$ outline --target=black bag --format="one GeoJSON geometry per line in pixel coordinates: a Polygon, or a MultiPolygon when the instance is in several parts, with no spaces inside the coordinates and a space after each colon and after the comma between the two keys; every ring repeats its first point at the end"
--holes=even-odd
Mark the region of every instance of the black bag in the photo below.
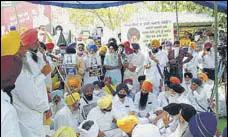
{"type": "Polygon", "coordinates": [[[168,83],[170,78],[170,74],[167,68],[168,67],[164,67],[164,83],[167,84],[168,83]]]}

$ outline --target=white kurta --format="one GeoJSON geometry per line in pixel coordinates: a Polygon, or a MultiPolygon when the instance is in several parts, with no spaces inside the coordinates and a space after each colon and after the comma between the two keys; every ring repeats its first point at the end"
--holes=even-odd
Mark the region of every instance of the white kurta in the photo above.
{"type": "Polygon", "coordinates": [[[138,92],[137,94],[136,92],[135,99],[134,103],[137,110],[138,115],[137,115],[139,119],[139,124],[145,124],[150,122],[155,118],[157,117],[155,113],[154,115],[155,110],[156,112],[158,108],[159,108],[157,98],[153,93],[149,93],[147,102],[146,106],[144,110],[141,110],[139,109],[140,99],[141,92],[138,92]],[[147,113],[150,114],[149,118],[146,118],[147,113]]]}
{"type": "Polygon", "coordinates": [[[79,126],[79,122],[77,118],[74,115],[78,114],[79,117],[79,111],[75,110],[75,114],[73,114],[73,113],[68,106],[64,106],[61,110],[59,110],[55,116],[54,123],[54,127],[55,131],[56,131],[61,128],[65,126],[68,126],[73,128],[75,132],[78,132],[79,131],[78,126],[79,126]]]}
{"type": "Polygon", "coordinates": [[[19,127],[17,113],[14,107],[10,103],[10,99],[8,95],[2,91],[1,92],[1,137],[22,137],[21,132],[19,127]]]}
{"type": "MultiPolygon", "coordinates": [[[[152,81],[153,85],[153,91],[158,97],[159,93],[159,89],[161,76],[159,72],[157,67],[157,63],[152,60],[151,59],[151,58],[147,55],[146,59],[144,63],[144,65],[150,65],[150,68],[149,69],[145,69],[146,80],[148,80],[152,81]]],[[[159,51],[158,53],[154,55],[157,60],[159,60],[159,66],[162,74],[164,77],[163,71],[164,73],[164,68],[168,62],[168,58],[166,54],[163,53],[165,52],[159,51]]]]}
{"type": "Polygon", "coordinates": [[[121,117],[126,116],[132,111],[136,112],[136,109],[134,103],[132,99],[126,96],[124,102],[122,103],[119,99],[118,95],[117,95],[113,98],[112,103],[112,109],[114,118],[117,119],[121,117]]]}
{"type": "Polygon", "coordinates": [[[89,113],[87,119],[93,120],[94,121],[98,124],[100,131],[104,132],[106,136],[111,137],[115,135],[115,137],[117,137],[118,134],[119,136],[120,137],[121,137],[121,133],[120,129],[114,130],[110,130],[110,129],[112,129],[116,128],[115,124],[113,122],[112,124],[113,118],[112,112],[107,112],[103,113],[100,109],[98,105],[97,107],[93,108],[89,113]],[[106,130],[109,130],[111,131],[107,131],[106,133],[106,130]]]}
{"type": "Polygon", "coordinates": [[[190,91],[191,93],[191,89],[190,86],[191,88],[191,83],[186,83],[185,79],[181,85],[185,90],[182,94],[185,98],[189,93],[190,91]]]}
{"type": "Polygon", "coordinates": [[[61,101],[56,104],[53,102],[51,104],[51,109],[53,117],[54,117],[57,112],[62,108],[65,106],[64,100],[62,98],[61,101]]]}
{"type": "MultiPolygon", "coordinates": [[[[99,66],[103,65],[101,63],[101,59],[99,55],[98,54],[92,55],[89,54],[86,59],[85,62],[85,68],[91,67],[94,66],[99,66]]],[[[85,72],[84,79],[84,85],[86,84],[90,84],[94,82],[94,81],[98,81],[98,79],[99,81],[98,76],[94,76],[90,77],[89,74],[89,72],[85,72]]]]}
{"type": "Polygon", "coordinates": [[[142,75],[144,75],[144,62],[145,58],[143,54],[140,52],[139,51],[136,55],[135,53],[136,61],[135,63],[137,68],[136,67],[137,78],[142,75]]]}
{"type": "Polygon", "coordinates": [[[161,135],[158,128],[155,126],[151,124],[147,124],[141,125],[140,124],[138,125],[133,129],[132,133],[132,137],[161,137],[161,135]]]}
{"type": "Polygon", "coordinates": [[[32,73],[23,67],[21,72],[17,79],[15,84],[15,88],[12,93],[13,94],[14,102],[13,106],[14,105],[18,114],[20,128],[23,137],[31,136],[32,137],[40,137],[43,132],[43,113],[47,110],[49,109],[48,99],[45,81],[46,77],[41,72],[42,67],[43,69],[44,63],[42,59],[38,58],[38,63],[35,63],[32,59],[29,52],[28,54],[27,52],[27,62],[28,62],[31,69],[32,73]]]}
{"type": "Polygon", "coordinates": [[[184,102],[191,105],[197,110],[195,111],[202,112],[206,112],[207,110],[207,106],[208,108],[209,104],[207,100],[207,93],[201,88],[202,89],[198,89],[198,91],[192,91],[187,95],[187,99],[189,100],[185,100],[189,102],[184,102]],[[203,107],[200,107],[201,106],[203,107]]]}
{"type": "MultiPolygon", "coordinates": [[[[183,65],[183,69],[186,69],[184,68],[189,69],[187,70],[193,74],[193,77],[197,77],[198,71],[197,67],[199,67],[198,64],[198,53],[194,52],[192,52],[192,55],[193,57],[191,61],[183,65]]],[[[183,60],[187,59],[187,57],[184,57],[183,60]]],[[[183,72],[184,74],[184,71],[183,72]]]]}

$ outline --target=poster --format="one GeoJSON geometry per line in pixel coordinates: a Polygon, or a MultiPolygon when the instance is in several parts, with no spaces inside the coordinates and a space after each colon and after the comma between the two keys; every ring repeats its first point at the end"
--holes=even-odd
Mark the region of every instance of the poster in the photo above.
{"type": "Polygon", "coordinates": [[[100,66],[92,66],[94,67],[90,67],[89,74],[90,77],[97,76],[101,76],[102,74],[102,72],[100,66]]]}
{"type": "MultiPolygon", "coordinates": [[[[33,3],[25,2],[19,2],[14,6],[16,6],[16,10],[17,12],[18,18],[20,25],[20,27],[33,28],[39,27],[41,25],[45,25],[47,31],[51,32],[51,7],[47,5],[31,4],[33,3]]],[[[10,26],[16,26],[16,27],[18,31],[18,23],[15,10],[13,6],[8,7],[2,8],[1,9],[1,35],[3,35],[10,31],[10,26]]]]}
{"type": "Polygon", "coordinates": [[[77,73],[77,71],[75,67],[66,67],[66,74],[69,75],[76,75],[77,73]]]}
{"type": "Polygon", "coordinates": [[[126,23],[122,25],[122,30],[121,34],[123,39],[123,41],[128,41],[132,43],[139,43],[141,47],[145,49],[147,44],[150,43],[151,40],[156,39],[160,41],[161,42],[168,40],[172,41],[173,43],[174,39],[173,28],[173,24],[171,20],[152,20],[148,21],[138,21],[126,23]]]}

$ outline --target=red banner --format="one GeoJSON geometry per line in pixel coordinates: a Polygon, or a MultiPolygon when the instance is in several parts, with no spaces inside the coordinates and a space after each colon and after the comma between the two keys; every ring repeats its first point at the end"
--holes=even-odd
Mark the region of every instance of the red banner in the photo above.
{"type": "Polygon", "coordinates": [[[18,18],[20,25],[20,27],[32,28],[39,27],[39,25],[43,25],[48,26],[50,25],[51,15],[51,7],[47,5],[42,5],[34,4],[26,2],[20,2],[15,5],[16,6],[16,12],[13,6],[1,9],[1,29],[2,33],[0,34],[4,34],[8,32],[9,32],[10,25],[11,26],[16,26],[17,29],[18,27],[18,23],[16,15],[16,13],[17,11],[18,18]]]}

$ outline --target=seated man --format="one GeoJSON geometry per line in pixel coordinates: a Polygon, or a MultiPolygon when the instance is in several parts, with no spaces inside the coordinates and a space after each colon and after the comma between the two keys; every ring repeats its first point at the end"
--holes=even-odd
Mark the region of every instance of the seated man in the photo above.
{"type": "Polygon", "coordinates": [[[115,119],[117,119],[123,116],[129,115],[130,114],[134,114],[136,111],[133,101],[131,98],[127,97],[127,93],[128,95],[129,93],[127,85],[123,84],[119,84],[116,89],[117,95],[115,96],[114,97],[112,101],[113,114],[115,119]]]}
{"type": "Polygon", "coordinates": [[[94,88],[94,93],[97,97],[101,97],[106,95],[107,93],[102,89],[104,85],[103,86],[102,82],[98,81],[94,81],[96,82],[93,82],[94,88]]]}
{"type": "Polygon", "coordinates": [[[144,81],[141,88],[141,92],[138,92],[136,95],[134,103],[136,108],[137,108],[137,116],[139,120],[139,123],[142,124],[148,123],[150,122],[156,117],[155,112],[158,108],[158,104],[156,96],[152,93],[153,91],[153,86],[151,82],[149,81],[144,81]]]}

